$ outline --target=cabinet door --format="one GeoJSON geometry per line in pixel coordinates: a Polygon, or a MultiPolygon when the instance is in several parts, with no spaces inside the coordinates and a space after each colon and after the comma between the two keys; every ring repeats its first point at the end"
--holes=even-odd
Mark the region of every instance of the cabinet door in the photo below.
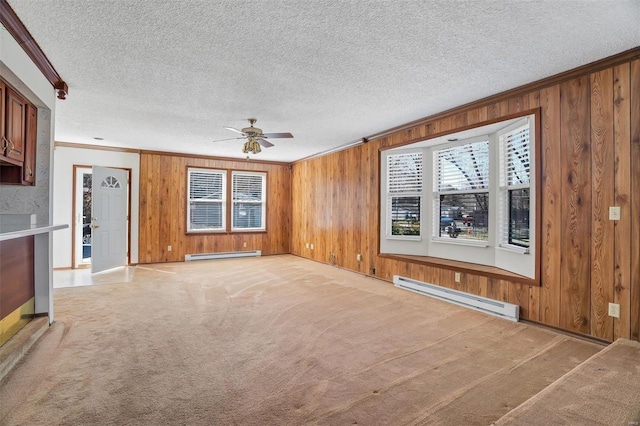
{"type": "Polygon", "coordinates": [[[24,161],[25,131],[26,102],[12,90],[7,88],[6,105],[7,112],[6,115],[5,132],[8,145],[5,152],[5,156],[20,161],[24,161]]]}
{"type": "Polygon", "coordinates": [[[5,128],[6,112],[5,107],[6,87],[4,83],[0,80],[0,157],[5,156],[5,139],[4,141],[5,133],[5,128]]]}
{"type": "Polygon", "coordinates": [[[23,170],[23,183],[33,185],[35,181],[36,150],[37,144],[37,108],[30,104],[26,104],[25,129],[25,150],[23,170]]]}

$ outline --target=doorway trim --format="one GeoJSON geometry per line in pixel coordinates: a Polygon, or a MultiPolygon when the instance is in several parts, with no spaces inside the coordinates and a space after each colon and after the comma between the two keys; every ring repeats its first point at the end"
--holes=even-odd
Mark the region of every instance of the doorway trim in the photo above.
{"type": "MultiPolygon", "coordinates": [[[[76,243],[77,227],[78,223],[76,206],[77,202],[77,191],[80,189],[76,186],[78,169],[86,168],[91,169],[94,165],[85,165],[73,164],[72,189],[72,217],[71,236],[72,240],[71,249],[71,269],[77,269],[84,268],[91,265],[83,266],[78,266],[76,259],[76,243]]],[[[101,166],[127,171],[127,236],[126,259],[126,265],[130,265],[131,248],[131,203],[132,199],[131,186],[131,179],[132,169],[128,168],[107,166],[101,166]]]]}

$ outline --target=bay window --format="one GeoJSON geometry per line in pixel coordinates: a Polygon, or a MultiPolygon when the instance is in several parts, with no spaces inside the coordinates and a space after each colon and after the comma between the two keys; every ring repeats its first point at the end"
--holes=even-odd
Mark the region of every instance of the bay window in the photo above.
{"type": "Polygon", "coordinates": [[[535,113],[421,141],[401,148],[392,148],[381,152],[381,200],[381,218],[380,253],[418,255],[492,266],[531,278],[536,277],[536,218],[535,133],[535,113]]]}

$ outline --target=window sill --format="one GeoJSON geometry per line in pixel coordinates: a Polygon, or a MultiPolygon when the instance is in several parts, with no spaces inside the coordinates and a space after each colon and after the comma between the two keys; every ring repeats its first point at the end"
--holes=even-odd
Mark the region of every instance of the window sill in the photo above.
{"type": "Polygon", "coordinates": [[[386,238],[387,240],[402,241],[420,241],[422,240],[421,236],[403,236],[397,235],[395,236],[387,236],[386,238]]]}
{"type": "Polygon", "coordinates": [[[539,286],[539,278],[534,279],[521,275],[513,273],[497,267],[458,261],[428,256],[404,255],[382,253],[378,253],[379,257],[421,265],[435,267],[482,276],[510,281],[528,285],[539,286]]]}
{"type": "Polygon", "coordinates": [[[198,235],[223,235],[246,234],[266,234],[268,230],[236,230],[230,231],[223,230],[219,231],[189,231],[185,232],[185,235],[197,236],[198,235]]]}
{"type": "Polygon", "coordinates": [[[432,241],[433,243],[459,245],[469,247],[473,247],[484,248],[489,247],[489,243],[487,241],[473,240],[468,239],[448,238],[433,238],[432,241]]]}
{"type": "Polygon", "coordinates": [[[500,245],[499,244],[498,249],[510,252],[526,255],[530,254],[530,252],[529,248],[520,247],[516,246],[508,245],[500,245]]]}

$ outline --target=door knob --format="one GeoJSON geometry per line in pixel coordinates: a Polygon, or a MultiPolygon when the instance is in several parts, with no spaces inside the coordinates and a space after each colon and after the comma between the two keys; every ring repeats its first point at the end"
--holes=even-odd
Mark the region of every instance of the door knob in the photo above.
{"type": "Polygon", "coordinates": [[[91,225],[90,227],[94,229],[96,229],[100,227],[99,225],[91,225]]]}

